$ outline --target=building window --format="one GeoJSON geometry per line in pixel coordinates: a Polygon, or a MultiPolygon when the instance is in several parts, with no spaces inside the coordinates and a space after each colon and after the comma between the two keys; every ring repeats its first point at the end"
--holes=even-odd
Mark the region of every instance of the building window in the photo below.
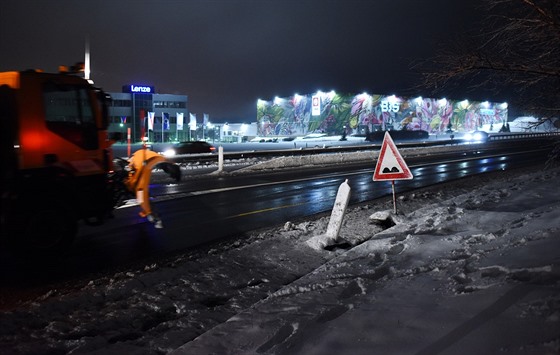
{"type": "Polygon", "coordinates": [[[186,103],[182,101],[154,101],[154,108],[186,108],[186,103]]]}

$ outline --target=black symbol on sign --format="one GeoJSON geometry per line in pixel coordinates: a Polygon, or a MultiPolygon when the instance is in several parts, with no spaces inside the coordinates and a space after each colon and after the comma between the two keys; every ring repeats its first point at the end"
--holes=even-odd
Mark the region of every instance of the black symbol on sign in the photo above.
{"type": "Polygon", "coordinates": [[[385,173],[397,173],[401,171],[396,167],[392,167],[394,168],[390,169],[387,167],[385,167],[382,172],[385,173]]]}

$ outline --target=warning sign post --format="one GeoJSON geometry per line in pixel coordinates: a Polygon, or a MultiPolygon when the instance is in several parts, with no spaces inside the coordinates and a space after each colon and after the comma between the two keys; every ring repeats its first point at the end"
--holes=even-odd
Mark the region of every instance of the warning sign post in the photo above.
{"type": "Polygon", "coordinates": [[[385,133],[384,137],[373,177],[373,181],[386,181],[390,180],[392,183],[392,188],[394,209],[394,213],[397,215],[395,189],[395,180],[406,180],[413,179],[413,175],[400,154],[388,131],[385,133]]]}

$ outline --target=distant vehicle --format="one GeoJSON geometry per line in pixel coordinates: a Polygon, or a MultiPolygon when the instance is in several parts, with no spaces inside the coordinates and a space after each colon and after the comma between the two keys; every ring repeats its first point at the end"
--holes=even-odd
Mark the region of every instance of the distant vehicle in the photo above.
{"type": "Polygon", "coordinates": [[[463,140],[469,142],[475,143],[479,143],[486,142],[488,139],[488,133],[484,131],[474,130],[476,131],[469,132],[464,134],[463,136],[463,140]]]}
{"type": "Polygon", "coordinates": [[[187,141],[181,142],[175,144],[169,149],[161,154],[167,157],[171,157],[177,155],[189,154],[204,153],[213,153],[217,150],[214,146],[204,141],[187,141]]]}

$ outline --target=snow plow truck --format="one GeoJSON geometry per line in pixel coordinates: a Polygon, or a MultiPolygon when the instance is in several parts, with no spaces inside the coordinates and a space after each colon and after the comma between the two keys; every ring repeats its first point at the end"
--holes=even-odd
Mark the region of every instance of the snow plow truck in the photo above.
{"type": "Polygon", "coordinates": [[[47,252],[58,251],[68,247],[76,236],[80,221],[92,225],[102,224],[106,218],[112,216],[112,210],[127,199],[136,197],[141,208],[140,215],[146,218],[157,227],[161,227],[161,220],[150,207],[149,184],[152,168],[163,163],[164,170],[176,179],[181,179],[179,166],[150,151],[135,154],[136,163],[113,158],[111,146],[119,138],[119,132],[110,137],[108,131],[109,121],[108,116],[109,96],[80,75],[84,65],[78,65],[69,70],[62,67],[60,73],[45,73],[37,70],[0,72],[0,136],[2,169],[1,174],[1,239],[2,245],[47,252]]]}

